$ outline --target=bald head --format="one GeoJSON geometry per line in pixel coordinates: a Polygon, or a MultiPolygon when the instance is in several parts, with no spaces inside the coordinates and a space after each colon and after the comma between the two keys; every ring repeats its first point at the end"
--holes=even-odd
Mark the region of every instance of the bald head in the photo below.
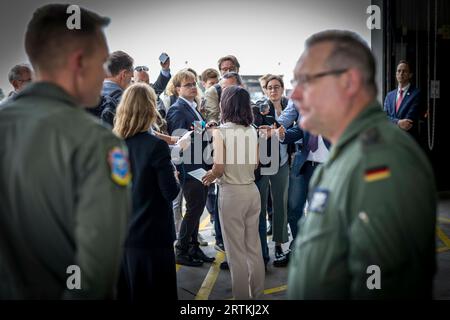
{"type": "Polygon", "coordinates": [[[137,83],[141,82],[149,84],[149,76],[148,72],[144,71],[134,71],[134,82],[137,83]]]}

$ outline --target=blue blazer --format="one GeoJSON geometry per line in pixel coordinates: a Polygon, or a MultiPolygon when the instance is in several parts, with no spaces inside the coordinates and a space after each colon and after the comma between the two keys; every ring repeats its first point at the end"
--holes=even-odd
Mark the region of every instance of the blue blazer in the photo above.
{"type": "Polygon", "coordinates": [[[416,128],[418,124],[419,115],[420,93],[419,89],[415,88],[411,85],[403,99],[398,111],[398,112],[395,111],[396,99],[398,88],[388,93],[385,99],[384,104],[384,110],[391,122],[397,124],[399,119],[409,119],[413,121],[413,128],[416,128]]]}
{"type": "Polygon", "coordinates": [[[178,98],[175,102],[169,109],[167,113],[166,118],[168,129],[169,134],[172,135],[174,130],[179,129],[192,130],[192,121],[199,121],[204,120],[200,113],[200,119],[184,99],[178,98]]]}
{"type": "MultiPolygon", "coordinates": [[[[168,129],[169,134],[172,135],[175,130],[178,129],[192,130],[192,122],[204,120],[200,113],[200,119],[184,99],[178,98],[174,104],[170,107],[167,113],[166,118],[168,129]]],[[[194,164],[194,160],[195,160],[193,143],[194,139],[192,139],[192,143],[190,147],[183,153],[190,154],[191,163],[184,163],[185,179],[188,180],[196,179],[186,173],[200,168],[207,170],[212,166],[206,164],[203,158],[203,154],[205,149],[208,145],[208,141],[202,141],[202,155],[196,155],[202,159],[202,163],[194,164]]]]}
{"type": "MultiPolygon", "coordinates": [[[[285,140],[281,143],[286,144],[293,143],[303,138],[303,143],[300,144],[299,150],[295,153],[294,158],[291,169],[292,172],[297,175],[300,175],[300,170],[307,160],[308,155],[309,151],[307,147],[310,135],[310,133],[299,128],[298,125],[294,125],[294,126],[288,129],[285,134],[285,140]]],[[[326,149],[330,149],[331,143],[327,140],[323,138],[326,149]]]]}

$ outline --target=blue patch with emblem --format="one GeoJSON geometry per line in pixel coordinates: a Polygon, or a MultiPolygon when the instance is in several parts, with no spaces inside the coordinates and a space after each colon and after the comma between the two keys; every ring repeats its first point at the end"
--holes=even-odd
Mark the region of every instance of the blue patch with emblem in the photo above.
{"type": "Polygon", "coordinates": [[[118,147],[113,147],[109,152],[108,156],[108,160],[111,170],[111,177],[114,182],[120,186],[124,186],[128,185],[131,179],[131,174],[129,166],[128,157],[126,151],[125,151],[118,147]]]}
{"type": "Polygon", "coordinates": [[[320,188],[316,188],[310,198],[310,201],[308,211],[310,212],[319,213],[323,213],[326,207],[328,199],[329,194],[329,190],[320,188]]]}

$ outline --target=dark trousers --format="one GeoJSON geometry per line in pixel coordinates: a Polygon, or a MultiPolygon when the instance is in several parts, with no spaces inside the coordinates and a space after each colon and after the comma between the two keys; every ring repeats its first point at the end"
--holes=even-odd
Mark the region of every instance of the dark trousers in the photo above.
{"type": "Polygon", "coordinates": [[[218,188],[217,191],[217,193],[215,205],[215,215],[214,219],[215,237],[216,243],[223,243],[223,238],[222,234],[220,218],[219,216],[218,203],[220,188],[218,188]]]}
{"type": "Polygon", "coordinates": [[[152,248],[148,249],[134,248],[125,248],[120,277],[118,297],[120,300],[135,301],[167,300],[170,301],[177,300],[177,286],[175,262],[173,247],[170,246],[165,248],[152,248]]]}
{"type": "Polygon", "coordinates": [[[220,219],[219,215],[218,206],[219,188],[217,188],[217,193],[216,195],[215,188],[215,184],[211,184],[208,188],[208,193],[206,205],[207,210],[208,210],[213,217],[214,221],[214,225],[215,237],[216,243],[223,243],[223,239],[222,235],[220,219]]]}
{"type": "Polygon", "coordinates": [[[269,220],[271,224],[272,222],[273,209],[272,202],[272,193],[271,186],[269,186],[268,196],[267,207],[267,212],[268,220],[269,220]]]}
{"type": "Polygon", "coordinates": [[[208,188],[208,193],[207,198],[206,207],[211,216],[211,219],[215,219],[216,213],[215,215],[217,197],[216,196],[215,188],[216,186],[215,184],[211,184],[208,188]]]}
{"type": "Polygon", "coordinates": [[[298,231],[298,222],[302,216],[305,204],[307,199],[308,193],[308,189],[310,180],[313,173],[318,164],[312,165],[311,161],[306,161],[298,172],[294,172],[297,170],[291,170],[289,178],[288,201],[288,221],[291,231],[293,239],[295,239],[297,235],[298,231]]]}
{"type": "Polygon", "coordinates": [[[177,254],[186,254],[191,246],[199,247],[199,243],[197,238],[198,234],[200,218],[204,210],[207,198],[208,188],[199,181],[190,179],[186,180],[182,188],[184,197],[186,201],[186,212],[181,223],[178,240],[176,246],[177,254]]]}

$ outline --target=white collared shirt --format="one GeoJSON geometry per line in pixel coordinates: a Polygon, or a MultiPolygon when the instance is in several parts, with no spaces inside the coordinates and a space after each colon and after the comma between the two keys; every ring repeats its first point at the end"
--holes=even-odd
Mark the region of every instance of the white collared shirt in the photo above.
{"type": "Polygon", "coordinates": [[[327,160],[329,155],[329,151],[326,146],[323,140],[322,136],[318,136],[318,147],[316,151],[314,152],[310,151],[307,158],[307,161],[312,161],[316,162],[323,163],[327,160]]]}
{"type": "Polygon", "coordinates": [[[197,105],[195,101],[190,102],[190,101],[186,99],[181,96],[178,97],[182,99],[193,109],[193,110],[195,113],[199,121],[203,120],[202,116],[199,113],[196,108],[197,106],[197,105]]]}
{"type": "Polygon", "coordinates": [[[410,82],[408,85],[402,88],[398,87],[396,98],[396,102],[398,101],[400,94],[400,90],[404,91],[403,92],[403,99],[405,98],[406,94],[408,91],[411,85],[410,82]]]}
{"type": "MultiPolygon", "coordinates": [[[[286,162],[287,163],[289,157],[288,154],[287,150],[288,146],[287,144],[281,144],[280,142],[280,163],[279,167],[283,166],[286,162]]],[[[278,121],[282,113],[279,116],[277,113],[275,108],[275,119],[278,121]]]]}

